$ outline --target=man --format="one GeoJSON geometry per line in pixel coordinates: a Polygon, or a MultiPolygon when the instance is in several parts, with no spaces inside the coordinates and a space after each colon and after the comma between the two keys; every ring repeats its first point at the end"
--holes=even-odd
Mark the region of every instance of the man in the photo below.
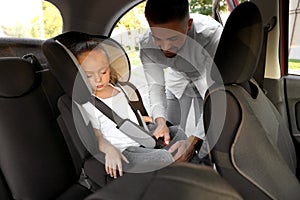
{"type": "Polygon", "coordinates": [[[168,129],[166,123],[168,121],[175,125],[179,125],[186,130],[186,123],[192,102],[193,103],[197,128],[197,132],[193,133],[187,140],[177,142],[170,149],[171,153],[176,152],[175,157],[178,161],[186,161],[191,158],[195,149],[194,145],[198,143],[199,139],[204,137],[204,131],[202,119],[203,98],[206,90],[209,84],[206,79],[206,74],[212,64],[213,57],[217,47],[222,30],[222,26],[211,17],[198,14],[192,18],[189,13],[189,4],[188,0],[147,0],[145,10],[145,15],[151,31],[145,33],[140,42],[141,49],[140,55],[149,89],[150,104],[152,115],[157,127],[154,133],[155,137],[164,137],[165,142],[169,143],[170,138],[168,129]]]}

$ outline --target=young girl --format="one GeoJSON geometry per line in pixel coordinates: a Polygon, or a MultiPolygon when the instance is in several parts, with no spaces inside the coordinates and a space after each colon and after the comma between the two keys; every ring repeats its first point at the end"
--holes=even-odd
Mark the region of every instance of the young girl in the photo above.
{"type": "MultiPolygon", "coordinates": [[[[98,149],[105,154],[105,168],[107,173],[112,177],[117,178],[117,169],[121,177],[123,174],[123,169],[122,160],[128,164],[135,172],[141,172],[153,169],[154,170],[170,164],[174,161],[172,154],[167,151],[168,147],[177,141],[186,139],[185,134],[180,130],[174,129],[170,129],[173,138],[169,146],[163,149],[153,149],[145,148],[116,128],[116,124],[108,118],[91,103],[87,103],[82,105],[91,122],[98,141],[98,149]]],[[[136,116],[132,110],[124,93],[119,88],[115,86],[119,78],[117,73],[110,65],[110,61],[106,51],[103,46],[96,41],[86,41],[88,42],[77,43],[72,49],[72,51],[78,60],[86,75],[94,96],[100,99],[115,111],[120,116],[123,118],[128,118],[138,124],[136,116]]],[[[150,121],[150,117],[144,117],[144,120],[150,121]]]]}

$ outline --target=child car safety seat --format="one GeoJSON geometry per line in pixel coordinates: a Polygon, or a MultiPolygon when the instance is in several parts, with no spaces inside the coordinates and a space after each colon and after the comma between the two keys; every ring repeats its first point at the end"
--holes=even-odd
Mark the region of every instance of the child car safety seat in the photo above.
{"type": "Polygon", "coordinates": [[[80,32],[72,31],[61,34],[53,39],[59,42],[69,49],[75,44],[79,42],[89,41],[90,40],[106,41],[107,45],[111,45],[111,47],[107,49],[111,60],[112,60],[111,66],[117,71],[120,76],[118,82],[121,86],[126,92],[129,98],[131,104],[133,104],[134,108],[140,111],[143,116],[148,116],[147,110],[145,108],[140,94],[138,89],[130,82],[131,74],[131,68],[129,60],[127,55],[125,51],[119,44],[119,43],[108,37],[99,35],[92,35],[80,32]]]}
{"type": "Polygon", "coordinates": [[[222,176],[231,183],[238,192],[246,199],[300,199],[300,184],[296,177],[295,172],[297,164],[293,142],[289,131],[277,110],[258,85],[253,78],[262,46],[263,30],[261,15],[257,6],[251,2],[245,2],[236,7],[229,17],[223,31],[214,59],[215,64],[211,71],[211,79],[216,82],[207,91],[204,103],[204,122],[205,130],[212,152],[212,156],[217,169],[222,176]]]}
{"type": "MultiPolygon", "coordinates": [[[[80,68],[76,59],[69,49],[76,43],[91,40],[98,40],[105,46],[111,61],[111,65],[121,76],[118,83],[121,88],[125,90],[130,101],[134,109],[139,110],[142,115],[147,115],[147,112],[142,102],[140,94],[134,85],[129,82],[130,76],[130,67],[128,58],[124,50],[118,43],[111,39],[103,36],[96,36],[78,32],[66,32],[54,38],[46,40],[42,46],[45,55],[50,65],[51,70],[65,92],[58,102],[58,106],[61,112],[60,126],[65,130],[65,137],[68,138],[70,148],[72,149],[74,160],[80,163],[84,170],[84,173],[101,187],[107,183],[107,178],[105,173],[99,176],[99,168],[103,168],[103,165],[93,158],[92,155],[98,159],[103,160],[103,154],[99,152],[97,142],[92,128],[89,122],[85,122],[80,111],[78,106],[88,101],[92,101],[98,109],[109,117],[113,122],[114,120],[120,129],[128,132],[129,136],[140,140],[141,144],[145,141],[145,146],[155,147],[155,140],[144,131],[142,123],[140,128],[134,125],[135,131],[132,131],[132,123],[128,120],[124,120],[119,117],[108,107],[98,99],[93,99],[84,77],[80,73],[80,68]],[[128,121],[129,126],[126,125],[128,121]]],[[[77,170],[81,170],[79,167],[77,170]]]]}
{"type": "MultiPolygon", "coordinates": [[[[52,111],[44,90],[41,86],[41,70],[40,65],[36,64],[32,61],[17,57],[0,57],[0,110],[0,159],[1,175],[9,192],[10,199],[82,199],[92,192],[78,183],[80,175],[75,170],[70,153],[52,111]]],[[[1,184],[3,187],[3,180],[1,184]]]]}

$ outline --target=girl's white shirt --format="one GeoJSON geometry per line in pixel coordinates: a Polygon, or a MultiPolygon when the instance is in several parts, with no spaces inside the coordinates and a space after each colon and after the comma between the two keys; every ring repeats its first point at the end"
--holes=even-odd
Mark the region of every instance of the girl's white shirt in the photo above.
{"type": "MultiPolygon", "coordinates": [[[[96,129],[100,130],[103,135],[108,141],[122,152],[129,146],[141,146],[122,132],[117,128],[115,123],[107,117],[91,103],[89,102],[82,105],[80,109],[83,115],[85,115],[84,119],[91,121],[92,127],[96,129]]],[[[134,113],[131,108],[125,95],[119,88],[112,86],[120,92],[114,96],[104,99],[97,97],[107,105],[123,119],[129,119],[137,124],[139,123],[134,113]]]]}

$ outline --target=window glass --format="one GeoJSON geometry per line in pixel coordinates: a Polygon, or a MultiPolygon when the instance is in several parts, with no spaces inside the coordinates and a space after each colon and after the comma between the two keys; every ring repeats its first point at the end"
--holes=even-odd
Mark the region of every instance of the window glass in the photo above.
{"type": "Polygon", "coordinates": [[[148,24],[145,18],[144,14],[145,2],[135,6],[135,7],[124,15],[117,24],[114,29],[112,33],[111,37],[118,41],[125,49],[129,57],[132,67],[134,67],[141,66],[141,62],[139,58],[139,39],[148,27],[148,24]]]}
{"type": "Polygon", "coordinates": [[[299,16],[300,10],[299,0],[290,0],[289,13],[289,73],[292,74],[300,74],[300,20],[299,16]]]}
{"type": "Polygon", "coordinates": [[[218,12],[219,13],[214,13],[220,17],[220,23],[224,25],[230,13],[230,9],[229,8],[226,0],[225,0],[213,1],[216,3],[214,6],[212,0],[190,0],[190,12],[193,13],[199,13],[210,16],[214,16],[213,11],[215,7],[218,12]]]}
{"type": "Polygon", "coordinates": [[[56,7],[52,4],[46,1],[38,0],[0,0],[0,37],[10,37],[25,38],[46,39],[50,38],[58,34],[62,33],[62,18],[60,13],[56,7]]]}

